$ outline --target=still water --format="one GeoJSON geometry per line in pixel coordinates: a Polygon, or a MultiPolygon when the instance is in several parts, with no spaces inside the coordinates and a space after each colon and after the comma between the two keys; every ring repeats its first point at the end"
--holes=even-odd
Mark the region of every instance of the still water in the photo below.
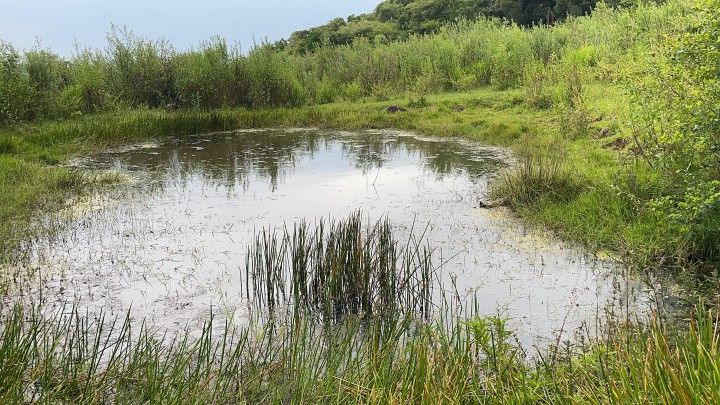
{"type": "Polygon", "coordinates": [[[143,318],[160,330],[172,330],[199,325],[213,313],[216,319],[242,325],[250,314],[242,289],[247,247],[259,230],[289,227],[300,220],[341,219],[359,210],[370,221],[388,217],[399,240],[419,233],[434,250],[439,277],[460,307],[473,303],[481,314],[508,316],[521,342],[535,344],[551,339],[560,331],[571,332],[584,323],[593,324],[599,311],[621,302],[643,300],[639,287],[622,279],[620,266],[526,228],[502,208],[482,209],[479,203],[487,198],[488,185],[512,160],[506,151],[461,141],[422,138],[407,133],[387,131],[344,132],[311,130],[261,130],[194,136],[114,150],[88,157],[76,163],[81,169],[118,172],[126,181],[77,205],[63,220],[62,230],[50,240],[39,241],[33,249],[37,283],[22,294],[41,298],[50,307],[72,302],[84,309],[122,315],[131,307],[134,318],[143,318]]]}

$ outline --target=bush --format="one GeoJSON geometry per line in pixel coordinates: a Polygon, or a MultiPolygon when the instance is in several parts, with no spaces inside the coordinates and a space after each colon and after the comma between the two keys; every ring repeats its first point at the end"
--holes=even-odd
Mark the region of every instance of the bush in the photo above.
{"type": "Polygon", "coordinates": [[[239,104],[241,97],[234,89],[233,80],[237,80],[233,74],[233,60],[238,57],[235,50],[229,49],[225,40],[217,37],[203,43],[199,51],[183,53],[173,56],[174,82],[174,89],[177,93],[178,105],[190,107],[218,108],[226,106],[239,104]]]}
{"type": "Polygon", "coordinates": [[[334,102],[338,96],[339,90],[337,84],[331,81],[325,76],[319,83],[316,87],[316,91],[315,102],[319,104],[325,104],[334,102]]]}
{"type": "Polygon", "coordinates": [[[720,174],[720,111],[717,101],[720,97],[720,43],[717,35],[720,30],[720,0],[704,0],[684,21],[684,29],[663,39],[658,52],[646,56],[647,62],[639,67],[626,83],[632,94],[632,120],[635,124],[630,134],[634,138],[639,157],[668,180],[661,194],[647,202],[648,216],[667,224],[662,237],[668,240],[668,249],[656,252],[659,257],[672,257],[680,261],[715,262],[720,261],[720,174]]]}
{"type": "Polygon", "coordinates": [[[72,83],[69,87],[69,93],[77,97],[77,104],[74,109],[86,113],[91,113],[106,110],[109,106],[109,90],[107,84],[108,80],[106,76],[107,66],[107,62],[101,54],[87,50],[82,50],[74,57],[70,66],[70,79],[72,83]]]}
{"type": "Polygon", "coordinates": [[[490,51],[490,59],[491,63],[490,72],[490,83],[500,89],[504,89],[514,87],[520,84],[525,71],[525,66],[533,61],[533,53],[525,31],[517,27],[513,26],[499,32],[497,37],[493,39],[490,51]]]}

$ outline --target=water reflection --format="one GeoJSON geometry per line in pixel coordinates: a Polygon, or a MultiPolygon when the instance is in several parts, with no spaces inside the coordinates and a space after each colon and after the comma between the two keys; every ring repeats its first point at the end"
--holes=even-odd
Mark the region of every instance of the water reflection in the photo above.
{"type": "Polygon", "coordinates": [[[421,228],[435,251],[435,263],[444,263],[438,278],[451,290],[458,307],[473,305],[480,314],[506,314],[525,343],[550,338],[560,329],[570,331],[590,319],[618,294],[640,296],[635,284],[612,285],[618,274],[616,266],[530,232],[504,211],[476,209],[477,199],[487,191],[487,184],[508,161],[504,151],[453,140],[425,139],[398,132],[366,132],[352,133],[302,130],[241,132],[190,137],[99,154],[79,163],[85,169],[115,169],[132,177],[131,185],[100,194],[83,207],[84,214],[69,219],[60,238],[36,245],[36,267],[41,269],[43,283],[35,283],[31,294],[42,295],[59,306],[70,299],[85,307],[122,315],[129,307],[159,327],[174,328],[206,320],[210,312],[239,324],[250,315],[242,290],[246,248],[259,229],[283,227],[303,219],[343,218],[360,209],[370,222],[387,217],[400,241],[421,228]]]}
{"type": "Polygon", "coordinates": [[[297,162],[315,159],[319,152],[331,153],[352,164],[364,174],[381,168],[398,155],[417,155],[423,166],[439,175],[462,171],[475,178],[490,175],[506,165],[504,154],[498,149],[471,147],[460,141],[439,141],[390,132],[369,132],[361,134],[312,131],[283,132],[273,131],[255,131],[241,134],[233,133],[178,139],[158,145],[145,145],[99,155],[82,163],[86,168],[111,168],[123,170],[163,172],[169,180],[186,180],[188,175],[202,175],[205,181],[229,187],[247,186],[247,178],[252,174],[267,181],[274,190],[292,174],[297,162]]]}

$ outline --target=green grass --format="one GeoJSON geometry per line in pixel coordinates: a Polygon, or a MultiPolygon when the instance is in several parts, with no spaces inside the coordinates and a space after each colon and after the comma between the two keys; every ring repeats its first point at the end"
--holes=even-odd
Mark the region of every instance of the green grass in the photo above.
{"type": "MultiPolygon", "coordinates": [[[[200,328],[172,334],[155,331],[131,313],[116,318],[84,312],[81,308],[62,307],[52,311],[19,303],[2,306],[3,321],[0,325],[0,402],[79,403],[525,403],[716,403],[720,398],[720,333],[715,311],[699,305],[687,323],[666,323],[655,317],[648,322],[628,322],[630,315],[609,310],[598,320],[597,331],[582,329],[576,340],[533,349],[518,344],[505,318],[474,316],[472,312],[459,315],[441,305],[431,313],[387,309],[414,306],[406,300],[426,296],[426,292],[393,284],[393,280],[408,280],[402,265],[394,276],[388,266],[405,263],[407,253],[432,267],[421,251],[395,251],[390,226],[382,221],[362,234],[360,215],[355,213],[348,220],[327,228],[319,224],[313,233],[301,223],[290,233],[275,237],[261,232],[246,274],[247,281],[260,296],[281,298],[280,285],[287,285],[288,304],[294,305],[295,311],[252,318],[246,326],[216,325],[212,317],[200,328]],[[285,281],[269,269],[291,258],[285,281]],[[340,316],[318,316],[317,305],[324,308],[341,309],[340,316]],[[378,283],[356,283],[364,278],[378,278],[378,283]],[[315,283],[322,278],[322,286],[308,288],[303,282],[315,283]],[[380,260],[377,249],[386,251],[387,258],[380,260]],[[320,262],[305,261],[311,255],[320,262]],[[346,260],[339,268],[333,264],[346,260]]],[[[272,309],[271,299],[256,301],[258,306],[272,309]]],[[[419,279],[430,279],[424,272],[419,279]]]]}
{"type": "Polygon", "coordinates": [[[11,403],[30,401],[49,403],[452,403],[655,403],[708,404],[720,402],[720,336],[713,313],[700,308],[684,332],[654,321],[645,327],[614,321],[604,327],[605,339],[558,345],[539,350],[532,361],[516,343],[503,318],[481,318],[423,323],[404,318],[387,321],[347,317],[330,328],[305,317],[246,327],[220,329],[219,336],[211,318],[198,338],[190,337],[189,332],[162,337],[144,328],[134,331],[130,317],[88,319],[70,307],[44,318],[38,311],[11,309],[0,333],[0,402],[11,403]]]}
{"type": "Polygon", "coordinates": [[[85,186],[88,181],[85,176],[72,170],[47,166],[41,163],[29,161],[14,156],[0,155],[0,263],[5,259],[15,259],[24,254],[23,250],[18,248],[22,243],[32,236],[30,229],[32,229],[31,222],[42,212],[53,212],[60,208],[66,200],[76,196],[85,186]]]}
{"type": "Polygon", "coordinates": [[[39,47],[26,51],[16,51],[10,43],[0,42],[0,65],[5,67],[0,73],[0,126],[23,122],[72,117],[76,115],[145,107],[160,108],[169,107],[217,109],[225,107],[300,106],[365,98],[382,99],[408,92],[420,99],[426,94],[447,91],[462,91],[488,85],[501,89],[523,87],[527,70],[552,71],[550,81],[563,76],[567,65],[612,66],[635,47],[665,33],[685,10],[685,2],[674,0],[660,5],[642,3],[615,9],[600,3],[591,16],[572,17],[551,26],[522,27],[497,19],[481,18],[449,24],[431,35],[413,35],[403,40],[370,42],[362,39],[344,46],[324,46],[310,53],[300,54],[265,44],[242,50],[217,36],[189,50],[175,49],[165,41],[138,37],[127,29],[114,27],[108,34],[106,47],[101,51],[82,49],[67,59],[39,47]]]}

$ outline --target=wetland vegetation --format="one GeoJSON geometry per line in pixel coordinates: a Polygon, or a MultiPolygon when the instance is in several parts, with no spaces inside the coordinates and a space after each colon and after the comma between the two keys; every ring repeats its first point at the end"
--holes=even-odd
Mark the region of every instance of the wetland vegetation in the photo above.
{"type": "MultiPolygon", "coordinates": [[[[0,42],[0,265],[4,270],[0,351],[0,399],[7,402],[265,402],[718,403],[720,393],[717,271],[720,256],[720,4],[717,0],[671,0],[659,3],[593,4],[592,13],[571,2],[534,8],[519,16],[501,8],[483,9],[479,19],[464,1],[423,25],[413,11],[439,2],[387,1],[371,14],[298,33],[284,43],[260,44],[244,52],[218,37],[192,50],[175,50],[168,41],[139,38],[123,27],[111,30],[106,50],[79,50],[68,60],[40,47],[22,52],[0,42]],[[163,234],[208,235],[191,224],[163,222],[165,212],[213,212],[211,196],[242,213],[229,200],[251,205],[253,200],[231,191],[240,183],[271,178],[271,192],[290,193],[303,187],[276,187],[284,169],[298,172],[286,180],[320,193],[302,181],[325,171],[303,171],[302,165],[314,161],[339,170],[327,152],[338,145],[366,185],[363,192],[392,196],[368,209],[410,213],[410,200],[441,209],[424,211],[428,219],[455,213],[458,222],[494,235],[498,223],[467,221],[474,207],[505,205],[537,232],[546,229],[601,256],[611,256],[623,264],[621,285],[644,280],[657,296],[670,295],[683,302],[668,318],[662,299],[648,298],[649,313],[628,302],[640,295],[625,287],[617,300],[598,295],[594,320],[580,319],[575,337],[560,328],[554,338],[531,350],[511,314],[490,315],[482,303],[495,302],[490,290],[461,296],[455,277],[440,279],[447,258],[437,254],[446,236],[414,239],[398,216],[372,218],[337,210],[331,223],[302,222],[300,211],[273,223],[276,228],[247,229],[255,243],[210,239],[209,246],[232,245],[207,257],[190,246],[192,267],[211,269],[210,259],[227,264],[234,250],[248,259],[232,273],[246,281],[243,323],[211,310],[189,315],[197,322],[160,330],[125,307],[109,306],[104,292],[82,296],[96,278],[110,291],[158,257],[142,252],[163,234]],[[366,143],[332,137],[315,139],[277,137],[271,147],[253,141],[274,132],[230,134],[237,129],[274,128],[343,130],[392,129],[445,138],[439,148],[387,137],[366,143]],[[133,170],[145,204],[123,212],[129,221],[99,226],[113,216],[80,216],[59,222],[46,220],[100,194],[133,207],[123,194],[133,170]],[[58,271],[55,287],[37,297],[33,285],[54,271],[40,262],[40,245],[55,264],[87,260],[87,274],[58,271]],[[508,170],[499,170],[509,162],[453,145],[456,138],[509,149],[513,156],[508,170]],[[371,170],[395,170],[399,190],[417,178],[432,186],[393,196],[371,170]],[[574,14],[552,22],[535,12],[573,6],[574,14]],[[476,197],[443,200],[428,190],[447,196],[460,185],[476,197]],[[202,135],[220,132],[233,138],[225,144],[208,144],[202,135]],[[153,210],[173,195],[186,206],[167,211],[153,210]],[[116,270],[118,281],[99,271],[100,263],[116,270]],[[102,255],[106,246],[129,255],[102,255]],[[107,245],[78,244],[97,237],[107,245]],[[61,298],[47,306],[47,293],[61,298]],[[671,293],[656,287],[667,280],[671,293]],[[214,164],[217,156],[232,167],[214,164]],[[147,262],[126,261],[133,255],[147,262]]],[[[490,265],[468,260],[461,265],[485,278],[490,265]]],[[[168,261],[177,274],[200,285],[203,279],[168,261]]],[[[273,203],[250,185],[252,199],[273,203]]],[[[563,253],[553,257],[556,270],[565,262],[563,253]]],[[[183,303],[205,295],[191,291],[183,303]]],[[[182,249],[173,239],[163,249],[182,249]]],[[[541,267],[549,254],[539,248],[541,267]]]]}

